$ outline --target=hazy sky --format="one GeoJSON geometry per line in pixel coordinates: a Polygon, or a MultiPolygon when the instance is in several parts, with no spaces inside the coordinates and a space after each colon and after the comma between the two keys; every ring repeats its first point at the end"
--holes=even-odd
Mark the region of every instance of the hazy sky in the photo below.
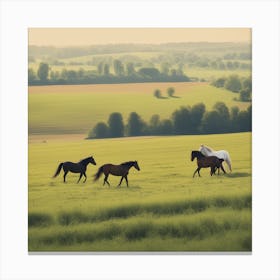
{"type": "Polygon", "coordinates": [[[107,44],[130,43],[149,43],[156,44],[170,42],[202,42],[251,42],[251,29],[247,28],[29,28],[29,45],[51,46],[75,46],[88,45],[107,44]]]}

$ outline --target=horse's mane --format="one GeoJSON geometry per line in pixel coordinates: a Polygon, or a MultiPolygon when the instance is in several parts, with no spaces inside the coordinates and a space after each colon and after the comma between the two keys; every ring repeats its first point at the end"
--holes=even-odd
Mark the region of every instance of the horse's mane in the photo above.
{"type": "Polygon", "coordinates": [[[121,163],[120,165],[125,166],[129,166],[134,164],[136,162],[132,161],[128,161],[128,162],[121,163]]]}
{"type": "Polygon", "coordinates": [[[82,163],[91,158],[91,156],[80,160],[79,163],[82,163]]]}
{"type": "Polygon", "coordinates": [[[215,151],[211,148],[207,146],[203,145],[200,146],[202,147],[209,151],[209,152],[213,152],[215,151]]]}

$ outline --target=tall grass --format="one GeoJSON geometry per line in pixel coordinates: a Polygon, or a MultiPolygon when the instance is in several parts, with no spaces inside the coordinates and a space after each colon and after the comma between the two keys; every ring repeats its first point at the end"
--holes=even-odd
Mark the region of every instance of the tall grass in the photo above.
{"type": "MultiPolygon", "coordinates": [[[[190,240],[203,240],[217,234],[225,234],[230,231],[251,231],[251,214],[249,210],[241,210],[235,213],[228,209],[217,211],[213,209],[206,212],[194,214],[189,216],[181,215],[174,217],[169,216],[157,218],[147,215],[129,219],[120,219],[118,222],[114,221],[109,221],[98,223],[88,223],[71,227],[59,226],[52,227],[42,232],[35,228],[29,232],[29,248],[33,249],[37,247],[49,245],[63,247],[78,245],[84,243],[96,243],[103,240],[110,240],[117,239],[122,241],[118,248],[125,248],[126,242],[133,242],[138,240],[151,238],[166,239],[174,238],[190,240]]],[[[244,250],[250,246],[250,241],[247,237],[242,245],[244,250]]]]}
{"type": "Polygon", "coordinates": [[[220,208],[227,207],[234,209],[251,208],[251,194],[240,196],[221,196],[209,198],[193,199],[169,202],[168,201],[130,204],[110,207],[97,211],[90,211],[84,212],[76,210],[65,212],[60,212],[55,218],[47,214],[33,213],[29,213],[29,227],[42,226],[47,226],[51,224],[55,221],[59,224],[65,226],[82,223],[106,221],[107,220],[119,218],[127,218],[144,214],[151,214],[159,216],[166,215],[191,214],[201,212],[211,207],[216,207],[220,208]]]}

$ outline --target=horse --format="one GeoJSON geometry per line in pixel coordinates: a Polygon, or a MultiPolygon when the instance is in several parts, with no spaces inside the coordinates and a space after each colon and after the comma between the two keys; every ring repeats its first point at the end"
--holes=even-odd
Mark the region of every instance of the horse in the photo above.
{"type": "Polygon", "coordinates": [[[224,160],[227,164],[230,171],[232,171],[231,161],[229,153],[225,150],[222,150],[216,151],[209,147],[202,144],[200,145],[199,151],[205,156],[216,156],[221,159],[225,159],[224,160]]]}
{"type": "Polygon", "coordinates": [[[87,178],[86,173],[87,165],[90,163],[94,165],[96,165],[96,163],[93,157],[91,156],[92,157],[88,157],[82,160],[77,163],[69,162],[70,161],[60,163],[58,167],[56,172],[53,177],[54,178],[58,176],[62,168],[63,168],[64,172],[64,177],[63,175],[64,181],[65,184],[66,180],[66,176],[69,171],[73,173],[80,173],[80,176],[77,182],[78,184],[81,179],[83,175],[85,178],[85,180],[83,182],[84,184],[87,178]]]}
{"type": "Polygon", "coordinates": [[[110,187],[110,183],[108,181],[108,176],[111,174],[115,176],[122,176],[118,186],[116,187],[120,187],[121,184],[124,178],[125,178],[127,186],[128,188],[128,180],[127,178],[129,171],[130,168],[133,167],[139,171],[140,171],[139,165],[138,165],[137,161],[130,161],[122,163],[119,165],[110,164],[105,164],[100,167],[97,172],[94,176],[94,181],[97,181],[104,172],[104,176],[105,174],[103,186],[104,186],[106,182],[110,187]]]}
{"type": "Polygon", "coordinates": [[[219,159],[218,157],[214,156],[205,157],[200,151],[192,151],[191,154],[191,161],[193,161],[196,157],[197,159],[197,165],[198,167],[195,171],[193,175],[194,178],[196,171],[201,178],[200,172],[199,172],[201,168],[204,168],[211,167],[210,175],[213,176],[211,175],[215,174],[216,168],[220,168],[222,169],[224,173],[226,173],[222,165],[222,161],[223,163],[224,159],[219,159]]]}

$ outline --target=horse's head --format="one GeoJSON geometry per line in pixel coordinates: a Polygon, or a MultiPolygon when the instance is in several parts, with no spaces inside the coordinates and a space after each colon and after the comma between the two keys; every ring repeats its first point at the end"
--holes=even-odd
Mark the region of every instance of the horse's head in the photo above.
{"type": "Polygon", "coordinates": [[[96,163],[93,157],[92,156],[89,158],[89,162],[94,165],[96,165],[96,163]]]}
{"type": "Polygon", "coordinates": [[[191,161],[193,161],[194,160],[196,156],[196,152],[194,151],[192,151],[191,154],[191,161]]]}
{"type": "Polygon", "coordinates": [[[137,161],[136,162],[135,160],[133,165],[135,168],[136,169],[139,171],[140,171],[140,168],[137,161]]]}

